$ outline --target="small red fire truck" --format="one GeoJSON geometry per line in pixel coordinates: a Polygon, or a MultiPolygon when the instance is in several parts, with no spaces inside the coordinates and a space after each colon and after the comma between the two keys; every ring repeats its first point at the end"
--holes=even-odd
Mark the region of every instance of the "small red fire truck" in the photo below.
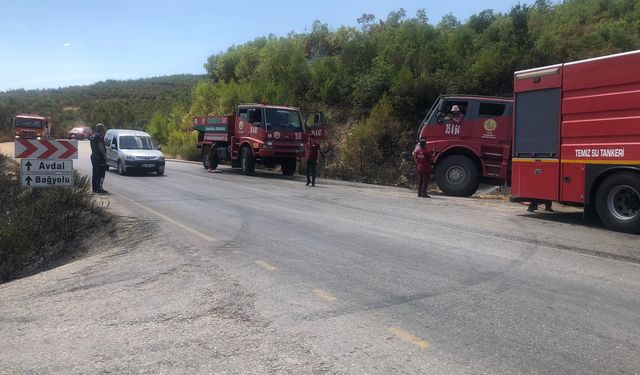
{"type": "Polygon", "coordinates": [[[256,163],[272,168],[279,164],[282,172],[286,176],[295,174],[297,159],[303,157],[308,134],[313,133],[318,140],[324,138],[324,129],[322,113],[318,112],[310,114],[306,121],[312,120],[307,124],[303,123],[300,110],[294,107],[259,104],[240,104],[234,110],[233,114],[227,115],[197,116],[193,118],[194,129],[198,131],[198,147],[201,151],[202,161],[205,168],[215,169],[220,161],[230,161],[233,168],[241,168],[243,173],[251,176],[254,172],[256,163]]]}
{"type": "Polygon", "coordinates": [[[49,119],[39,114],[19,114],[13,120],[12,118],[15,134],[15,138],[36,139],[45,139],[50,138],[51,132],[49,119]]]}

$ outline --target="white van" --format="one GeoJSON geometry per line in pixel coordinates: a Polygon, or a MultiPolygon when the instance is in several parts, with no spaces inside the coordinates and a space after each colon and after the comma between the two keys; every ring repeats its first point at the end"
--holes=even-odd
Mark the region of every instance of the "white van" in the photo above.
{"type": "Polygon", "coordinates": [[[155,172],[160,176],[164,174],[165,166],[165,161],[163,153],[157,148],[150,135],[142,131],[121,129],[109,129],[105,135],[105,143],[107,158],[107,165],[116,169],[121,175],[125,175],[130,171],[135,170],[149,172],[155,172]]]}

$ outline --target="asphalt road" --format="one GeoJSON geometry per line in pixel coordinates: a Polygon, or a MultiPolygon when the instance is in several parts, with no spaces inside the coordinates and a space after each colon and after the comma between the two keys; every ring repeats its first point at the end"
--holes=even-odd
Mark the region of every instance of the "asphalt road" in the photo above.
{"type": "MultiPolygon", "coordinates": [[[[97,238],[89,255],[67,265],[0,286],[0,371],[7,373],[208,373],[499,374],[640,374],[640,237],[608,231],[598,224],[583,222],[579,211],[528,214],[523,206],[493,199],[464,199],[440,196],[421,200],[410,190],[320,179],[316,188],[305,187],[301,177],[288,178],[266,171],[249,178],[227,168],[220,174],[210,174],[199,164],[168,161],[165,176],[146,175],[122,176],[108,171],[104,187],[113,194],[103,198],[121,218],[120,229],[110,237],[97,238]]],[[[75,165],[82,173],[90,173],[87,142],[81,142],[82,153],[75,165]]]]}

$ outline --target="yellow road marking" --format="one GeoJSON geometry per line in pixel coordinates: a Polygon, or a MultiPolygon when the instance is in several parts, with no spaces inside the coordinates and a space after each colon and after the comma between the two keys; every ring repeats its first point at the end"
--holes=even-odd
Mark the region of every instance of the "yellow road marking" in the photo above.
{"type": "Polygon", "coordinates": [[[267,271],[270,272],[276,271],[277,269],[276,267],[264,261],[260,260],[256,261],[255,260],[255,264],[267,271]]]}
{"type": "Polygon", "coordinates": [[[407,331],[401,328],[397,327],[392,327],[387,330],[402,340],[406,342],[410,343],[421,349],[424,349],[428,347],[428,343],[425,341],[413,335],[407,331]]]}
{"type": "Polygon", "coordinates": [[[187,231],[207,241],[213,242],[216,239],[212,237],[178,222],[175,220],[151,208],[133,200],[133,199],[127,197],[119,194],[113,194],[115,195],[129,201],[137,206],[146,210],[175,226],[187,231]]]}
{"type": "Polygon", "coordinates": [[[329,302],[334,302],[336,301],[336,297],[332,294],[331,293],[321,289],[320,289],[317,288],[312,290],[316,295],[325,300],[329,302]]]}

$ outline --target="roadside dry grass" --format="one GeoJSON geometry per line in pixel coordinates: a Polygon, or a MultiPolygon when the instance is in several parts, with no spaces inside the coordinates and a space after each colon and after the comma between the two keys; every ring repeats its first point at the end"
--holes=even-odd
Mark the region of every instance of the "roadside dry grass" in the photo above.
{"type": "Polygon", "coordinates": [[[81,236],[87,236],[98,229],[108,227],[113,221],[104,204],[99,202],[90,192],[90,182],[88,177],[74,174],[74,187],[37,189],[20,187],[19,166],[14,160],[0,153],[0,282],[22,276],[25,272],[32,273],[45,269],[62,257],[68,256],[78,250],[74,240],[81,236]]]}

